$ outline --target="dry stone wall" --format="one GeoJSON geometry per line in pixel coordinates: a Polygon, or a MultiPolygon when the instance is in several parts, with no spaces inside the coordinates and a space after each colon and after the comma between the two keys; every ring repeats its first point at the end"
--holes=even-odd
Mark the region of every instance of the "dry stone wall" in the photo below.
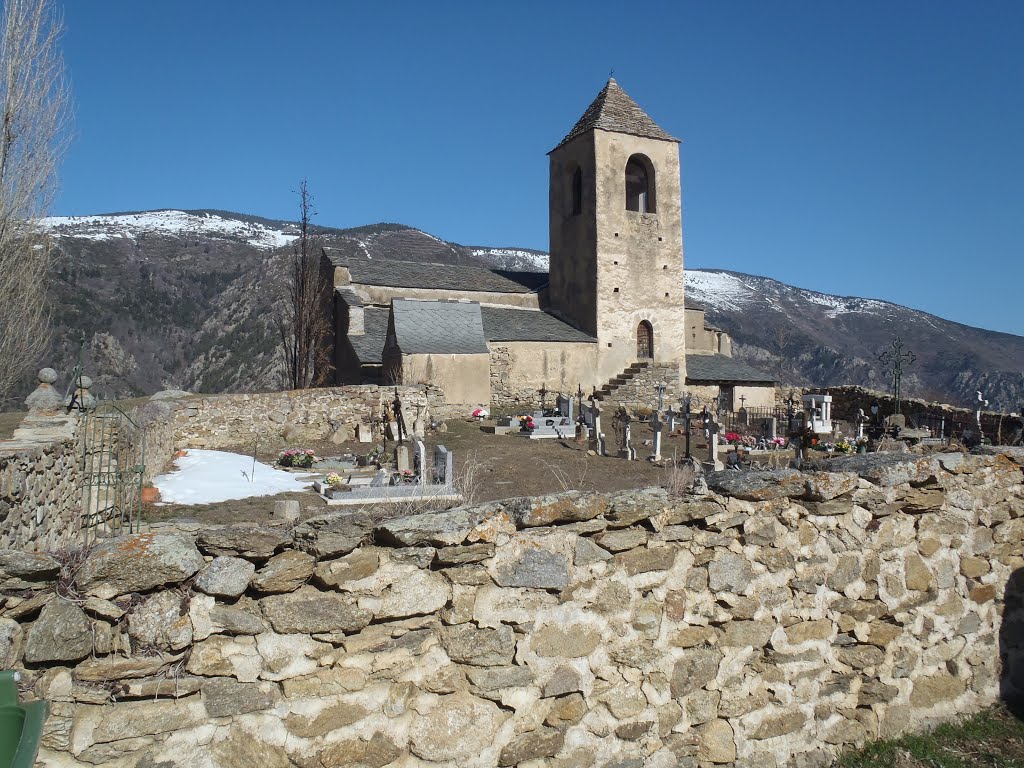
{"type": "Polygon", "coordinates": [[[1007,455],[879,454],[834,459],[823,472],[715,473],[706,494],[675,498],[658,488],[593,495],[575,492],[385,519],[364,512],[324,515],[290,529],[242,526],[203,529],[191,535],[148,534],[110,541],[71,569],[44,555],[0,552],[0,664],[24,670],[26,688],[54,703],[39,756],[43,766],[461,766],[824,766],[840,749],[931,724],[1024,690],[1020,574],[1024,533],[1023,451],[1007,455]]]}
{"type": "Polygon", "coordinates": [[[24,419],[12,440],[0,442],[0,547],[30,551],[56,549],[76,543],[80,537],[81,525],[80,454],[77,436],[79,422],[77,413],[66,415],[30,415],[24,419]]]}

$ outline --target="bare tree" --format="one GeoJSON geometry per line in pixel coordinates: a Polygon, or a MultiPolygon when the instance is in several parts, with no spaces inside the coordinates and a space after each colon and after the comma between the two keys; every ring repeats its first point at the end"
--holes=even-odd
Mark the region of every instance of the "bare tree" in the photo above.
{"type": "Polygon", "coordinates": [[[0,404],[10,397],[13,388],[29,368],[37,363],[48,341],[49,317],[45,297],[52,255],[52,245],[41,225],[56,189],[57,169],[68,139],[70,99],[59,42],[64,25],[52,0],[4,0],[0,54],[0,237],[0,404]]]}
{"type": "Polygon", "coordinates": [[[311,231],[311,218],[316,215],[312,195],[309,191],[307,181],[303,179],[297,192],[300,205],[300,235],[295,242],[290,272],[286,284],[286,306],[284,314],[278,324],[284,353],[284,384],[291,389],[302,389],[324,384],[330,372],[330,355],[326,346],[330,320],[327,283],[320,266],[321,245],[319,236],[311,231]]]}

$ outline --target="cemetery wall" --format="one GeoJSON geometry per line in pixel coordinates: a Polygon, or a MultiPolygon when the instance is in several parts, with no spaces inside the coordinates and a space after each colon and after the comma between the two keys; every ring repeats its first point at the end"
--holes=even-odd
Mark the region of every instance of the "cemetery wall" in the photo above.
{"type": "Polygon", "coordinates": [[[586,383],[594,381],[597,360],[595,343],[500,342],[492,345],[490,355],[491,403],[500,406],[516,405],[536,409],[540,401],[539,391],[542,386],[552,393],[551,402],[559,391],[567,395],[576,393],[581,384],[588,396],[591,390],[586,383]]]}
{"type": "MultiPolygon", "coordinates": [[[[380,438],[380,418],[384,404],[394,400],[395,387],[368,385],[348,386],[253,394],[234,394],[192,397],[177,401],[173,413],[173,448],[218,448],[251,446],[256,438],[271,444],[290,445],[327,440],[339,443],[355,439],[358,425],[371,430],[376,438],[380,438]]],[[[423,408],[422,417],[428,424],[431,417],[444,417],[443,394],[438,387],[400,386],[398,390],[402,401],[405,424],[411,433],[419,405],[423,408]]]]}
{"type": "MultiPolygon", "coordinates": [[[[486,406],[490,402],[489,379],[489,354],[417,354],[401,355],[400,368],[404,381],[420,383],[432,382],[444,392],[446,404],[453,405],[486,406]]],[[[473,408],[466,408],[463,415],[469,415],[473,408]]]]}
{"type": "Polygon", "coordinates": [[[59,564],[47,556],[0,552],[0,665],[23,670],[25,687],[53,702],[39,758],[44,766],[174,766],[295,765],[568,766],[827,765],[839,750],[969,713],[1024,688],[1021,546],[1024,535],[1023,450],[1004,455],[875,454],[832,460],[829,472],[715,473],[706,494],[674,497],[656,488],[592,495],[574,493],[499,502],[387,520],[352,513],[325,515],[289,528],[213,527],[190,535],[144,534],[94,548],[53,595],[59,564]]]}
{"type": "Polygon", "coordinates": [[[50,416],[28,415],[17,430],[13,440],[0,442],[0,547],[22,551],[53,550],[77,544],[81,531],[81,509],[80,462],[77,413],[66,415],[50,416]]]}

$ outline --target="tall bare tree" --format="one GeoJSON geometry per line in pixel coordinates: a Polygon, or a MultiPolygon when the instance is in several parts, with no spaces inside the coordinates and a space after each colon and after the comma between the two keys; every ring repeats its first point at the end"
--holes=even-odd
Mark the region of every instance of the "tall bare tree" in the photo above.
{"type": "Polygon", "coordinates": [[[62,18],[52,0],[4,0],[0,52],[0,249],[0,404],[10,397],[13,388],[28,369],[37,363],[48,341],[49,317],[45,295],[52,256],[51,242],[41,227],[40,218],[46,214],[56,188],[58,166],[67,142],[70,108],[70,96],[59,43],[63,28],[62,18]]]}
{"type": "Polygon", "coordinates": [[[321,272],[322,239],[311,230],[311,220],[316,213],[307,181],[303,178],[297,191],[300,207],[300,234],[293,247],[293,255],[286,285],[286,308],[279,325],[284,354],[284,382],[289,389],[301,389],[324,384],[330,372],[330,354],[326,347],[330,323],[329,305],[326,278],[321,272]]]}

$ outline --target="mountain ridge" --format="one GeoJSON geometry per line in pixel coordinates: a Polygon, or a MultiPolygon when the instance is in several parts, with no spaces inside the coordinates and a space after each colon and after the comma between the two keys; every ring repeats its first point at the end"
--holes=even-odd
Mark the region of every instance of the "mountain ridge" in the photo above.
{"type": "MultiPolygon", "coordinates": [[[[54,305],[54,338],[45,363],[70,372],[82,346],[85,362],[99,389],[114,394],[142,394],[168,387],[210,392],[268,389],[278,386],[275,357],[279,339],[273,317],[281,306],[284,269],[298,230],[297,223],[222,210],[170,208],[45,219],[60,251],[50,292],[54,305]]],[[[876,358],[897,334],[919,355],[903,380],[906,395],[968,404],[978,388],[1003,409],[1017,409],[1024,393],[1021,383],[1024,337],[972,327],[885,300],[837,295],[791,286],[772,278],[719,268],[686,269],[686,301],[704,307],[708,322],[732,334],[736,357],[772,373],[784,385],[832,386],[850,384],[889,389],[876,358]]],[[[382,222],[349,228],[314,226],[324,245],[363,257],[477,265],[522,271],[547,272],[547,254],[536,249],[461,245],[399,223],[382,222]]],[[[22,388],[28,391],[35,377],[29,377],[22,388]]]]}

